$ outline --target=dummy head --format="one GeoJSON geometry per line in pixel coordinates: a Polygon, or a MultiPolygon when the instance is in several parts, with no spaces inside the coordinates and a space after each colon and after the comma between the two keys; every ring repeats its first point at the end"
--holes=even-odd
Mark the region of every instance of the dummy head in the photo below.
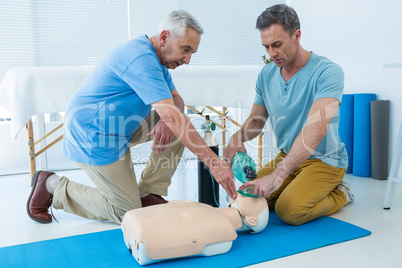
{"type": "Polygon", "coordinates": [[[249,197],[239,194],[235,200],[231,200],[229,206],[233,208],[237,209],[241,217],[242,225],[237,231],[248,231],[251,233],[257,233],[262,231],[266,226],[268,222],[269,216],[269,211],[267,203],[265,198],[257,198],[249,197]]]}

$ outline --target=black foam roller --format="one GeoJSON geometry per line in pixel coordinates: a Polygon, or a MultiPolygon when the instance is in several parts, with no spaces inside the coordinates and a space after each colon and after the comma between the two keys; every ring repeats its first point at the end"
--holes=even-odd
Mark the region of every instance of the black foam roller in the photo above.
{"type": "Polygon", "coordinates": [[[383,180],[387,179],[388,173],[388,159],[389,127],[389,120],[390,100],[377,100],[375,101],[371,101],[370,105],[371,119],[371,177],[379,180],[383,180]]]}

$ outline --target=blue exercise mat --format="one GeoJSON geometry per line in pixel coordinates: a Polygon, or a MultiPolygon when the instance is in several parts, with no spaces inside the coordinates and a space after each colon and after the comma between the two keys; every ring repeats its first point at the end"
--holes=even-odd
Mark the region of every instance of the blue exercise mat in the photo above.
{"type": "MultiPolygon", "coordinates": [[[[323,217],[309,223],[299,226],[288,225],[279,219],[275,213],[271,211],[268,226],[263,232],[253,235],[244,232],[240,232],[231,249],[228,253],[214,256],[176,259],[149,265],[148,267],[203,267],[208,267],[212,264],[224,267],[241,267],[275,259],[342,242],[366,236],[372,232],[345,222],[329,217],[323,217]]],[[[124,244],[121,229],[106,231],[31,243],[0,248],[0,262],[2,267],[126,267],[142,267],[134,259],[124,244]]]]}
{"type": "Polygon", "coordinates": [[[343,94],[342,101],[340,107],[339,131],[340,140],[344,143],[348,156],[348,164],[347,173],[353,173],[353,136],[354,114],[354,94],[343,94]]]}
{"type": "Polygon", "coordinates": [[[371,175],[371,131],[370,102],[376,100],[376,94],[354,94],[354,127],[353,150],[353,176],[370,177],[371,175]]]}

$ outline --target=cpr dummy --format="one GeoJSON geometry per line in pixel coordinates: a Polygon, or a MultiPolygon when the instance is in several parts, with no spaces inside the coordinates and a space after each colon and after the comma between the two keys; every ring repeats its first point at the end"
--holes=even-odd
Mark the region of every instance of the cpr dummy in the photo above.
{"type": "Polygon", "coordinates": [[[252,233],[257,233],[263,230],[268,222],[269,214],[266,199],[249,197],[239,194],[236,200],[231,200],[229,207],[225,208],[215,208],[209,205],[188,201],[172,201],[168,203],[128,211],[124,216],[121,227],[123,232],[125,243],[129,250],[140,265],[145,265],[170,259],[195,256],[211,256],[228,252],[231,248],[233,242],[237,237],[236,231],[248,231],[252,233]]]}

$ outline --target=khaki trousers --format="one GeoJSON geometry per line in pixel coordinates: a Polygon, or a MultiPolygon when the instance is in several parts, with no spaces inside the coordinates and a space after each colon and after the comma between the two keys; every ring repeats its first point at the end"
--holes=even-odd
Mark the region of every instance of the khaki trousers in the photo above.
{"type": "MultiPolygon", "coordinates": [[[[294,225],[300,225],[315,219],[319,217],[329,215],[337,211],[347,203],[346,197],[343,192],[336,188],[343,179],[347,169],[338,168],[327,164],[318,159],[308,159],[301,164],[297,169],[286,178],[280,188],[269,196],[267,200],[270,209],[275,209],[276,213],[284,222],[294,225]]],[[[257,172],[257,178],[260,178],[273,172],[277,165],[286,155],[282,150],[276,157],[257,172]]]]}
{"type": "MultiPolygon", "coordinates": [[[[62,177],[55,190],[53,198],[53,206],[57,209],[62,209],[67,212],[90,219],[111,221],[120,224],[125,213],[130,210],[141,207],[141,202],[139,192],[140,191],[161,195],[167,195],[167,189],[171,182],[171,179],[180,161],[185,146],[176,138],[175,138],[170,151],[166,150],[160,154],[156,154],[153,149],[145,168],[141,175],[141,179],[137,187],[137,182],[132,162],[130,150],[128,149],[122,158],[111,164],[101,166],[97,166],[77,163],[82,170],[88,175],[95,185],[96,188],[83,185],[70,180],[66,177],[62,177]]],[[[157,113],[152,110],[148,117],[144,120],[134,134],[130,143],[130,147],[149,141],[154,137],[146,136],[153,128],[160,119],[157,113]]]]}

